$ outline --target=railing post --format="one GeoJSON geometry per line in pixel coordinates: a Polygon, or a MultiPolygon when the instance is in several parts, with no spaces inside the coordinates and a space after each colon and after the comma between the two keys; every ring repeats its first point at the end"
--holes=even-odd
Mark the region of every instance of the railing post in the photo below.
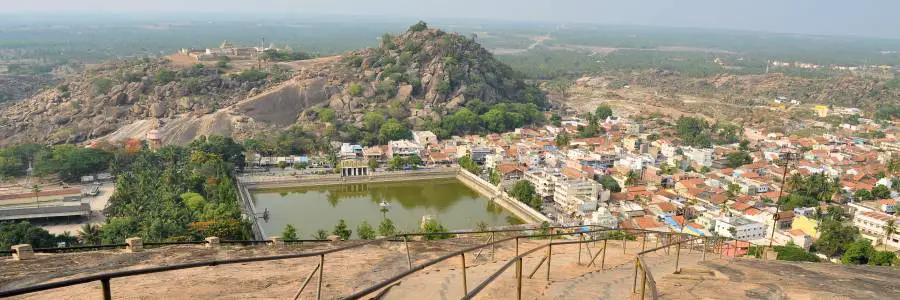
{"type": "Polygon", "coordinates": [[[103,295],[103,299],[106,300],[112,300],[110,283],[110,278],[102,278],[101,281],[103,295]]]}
{"type": "Polygon", "coordinates": [[[675,269],[674,273],[676,274],[679,273],[678,268],[680,257],[681,242],[677,242],[675,246],[676,246],[676,252],[675,269]]]}
{"type": "Polygon", "coordinates": [[[645,251],[646,249],[646,242],[648,235],[648,233],[646,232],[643,233],[643,238],[642,242],[641,251],[645,251]]]}
{"type": "Polygon", "coordinates": [[[411,270],[412,269],[411,262],[411,258],[409,249],[408,244],[408,238],[406,234],[404,234],[403,237],[404,247],[405,247],[408,264],[408,268],[411,270]]]}
{"type": "Polygon", "coordinates": [[[319,300],[321,299],[322,293],[324,268],[324,254],[322,254],[321,256],[320,254],[319,270],[317,286],[316,299],[319,300]]]}
{"type": "MultiPolygon", "coordinates": [[[[552,246],[553,234],[549,238],[548,243],[547,262],[547,280],[549,280],[550,272],[550,264],[552,253],[552,246]]],[[[555,231],[551,229],[551,234],[555,231]]]]}
{"type": "Polygon", "coordinates": [[[707,252],[707,248],[709,239],[704,237],[702,240],[702,250],[701,248],[702,254],[702,261],[705,261],[707,252]]]}
{"type": "Polygon", "coordinates": [[[522,282],[523,260],[521,257],[517,258],[516,268],[517,286],[517,295],[516,299],[521,300],[522,296],[522,282]]]}
{"type": "Polygon", "coordinates": [[[646,270],[643,270],[642,283],[640,297],[640,299],[644,299],[646,287],[647,283],[646,284],[647,278],[647,274],[646,270]]]}
{"type": "Polygon", "coordinates": [[[636,258],[635,263],[634,279],[633,282],[632,293],[636,293],[637,292],[637,288],[636,284],[637,284],[638,273],[638,269],[642,268],[640,264],[640,260],[636,258]]]}
{"type": "MultiPolygon", "coordinates": [[[[578,255],[577,264],[580,265],[581,265],[581,260],[583,243],[579,243],[578,255]]],[[[580,233],[580,239],[578,239],[582,242],[584,241],[584,237],[583,232],[581,235],[580,233]]]]}
{"type": "Polygon", "coordinates": [[[626,252],[627,244],[627,231],[624,230],[622,231],[623,235],[622,239],[623,243],[623,254],[627,253],[626,252]]]}
{"type": "Polygon", "coordinates": [[[495,258],[495,247],[494,240],[495,242],[494,236],[494,232],[491,232],[490,238],[491,246],[491,260],[494,260],[495,258]]]}
{"type": "Polygon", "coordinates": [[[552,244],[551,242],[548,246],[547,266],[546,278],[549,282],[550,278],[550,272],[551,264],[550,266],[551,261],[552,251],[552,244]]]}
{"type": "Polygon", "coordinates": [[[466,270],[466,264],[465,253],[461,253],[462,273],[463,289],[463,293],[464,295],[468,293],[467,285],[466,270]]]}
{"type": "Polygon", "coordinates": [[[608,247],[607,246],[608,239],[604,239],[603,242],[603,256],[601,260],[601,270],[603,270],[605,265],[605,259],[608,247]]]}
{"type": "Polygon", "coordinates": [[[515,253],[517,257],[519,254],[519,238],[517,235],[515,238],[515,253]]]}

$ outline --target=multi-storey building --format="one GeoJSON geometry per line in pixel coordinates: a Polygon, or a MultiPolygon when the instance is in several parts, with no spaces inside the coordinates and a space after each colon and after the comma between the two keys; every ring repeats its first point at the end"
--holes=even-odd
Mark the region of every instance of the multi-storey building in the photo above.
{"type": "Polygon", "coordinates": [[[566,179],[557,181],[553,193],[554,201],[562,207],[566,211],[572,213],[580,210],[581,206],[586,202],[596,201],[601,190],[602,186],[597,182],[593,180],[581,179],[566,179]]]}
{"type": "Polygon", "coordinates": [[[747,241],[757,239],[765,238],[765,225],[760,223],[754,222],[744,218],[738,217],[721,217],[715,220],[715,232],[722,236],[734,238],[739,240],[743,240],[747,241]]]}
{"type": "Polygon", "coordinates": [[[874,243],[882,243],[890,247],[896,248],[900,248],[900,231],[900,224],[897,224],[898,217],[875,211],[858,211],[854,216],[853,223],[857,228],[858,226],[861,236],[870,240],[874,243]],[[888,237],[885,233],[886,225],[891,220],[895,221],[894,228],[895,233],[888,237]]]}

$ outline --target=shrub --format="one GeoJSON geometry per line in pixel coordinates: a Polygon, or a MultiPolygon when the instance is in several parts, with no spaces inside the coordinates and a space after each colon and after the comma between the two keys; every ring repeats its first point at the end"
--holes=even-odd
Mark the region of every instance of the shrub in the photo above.
{"type": "Polygon", "coordinates": [[[293,225],[289,224],[286,224],[282,232],[282,238],[285,240],[296,240],[297,238],[297,234],[296,230],[293,225]]]}
{"type": "Polygon", "coordinates": [[[91,83],[91,93],[94,95],[98,95],[107,93],[111,89],[113,85],[113,81],[108,78],[101,77],[94,79],[91,83]]]}
{"type": "Polygon", "coordinates": [[[357,97],[362,95],[363,91],[363,90],[362,86],[357,83],[351,83],[349,87],[349,92],[351,96],[357,97]]]}
{"type": "Polygon", "coordinates": [[[336,224],[332,233],[333,234],[339,236],[344,240],[348,240],[351,236],[353,231],[349,229],[344,219],[340,219],[338,223],[339,224],[336,224]]]}
{"type": "Polygon", "coordinates": [[[327,231],[323,229],[320,229],[316,231],[316,233],[311,235],[313,239],[320,240],[326,240],[328,235],[327,231]]]}
{"type": "MultiPolygon", "coordinates": [[[[447,232],[447,229],[440,223],[436,220],[430,219],[423,224],[421,232],[424,233],[438,233],[447,232]]],[[[450,238],[451,234],[432,234],[425,236],[425,240],[432,240],[445,239],[450,238]]]]}
{"type": "Polygon", "coordinates": [[[375,238],[375,231],[367,221],[363,221],[357,228],[357,232],[360,239],[366,240],[370,240],[375,238]]]}
{"type": "Polygon", "coordinates": [[[385,218],[380,222],[378,230],[379,235],[384,236],[392,236],[396,234],[396,229],[391,219],[387,218],[385,218]]]}
{"type": "Polygon", "coordinates": [[[415,24],[409,27],[408,31],[412,32],[416,32],[423,31],[428,29],[427,25],[428,24],[423,21],[420,21],[415,24]]]}

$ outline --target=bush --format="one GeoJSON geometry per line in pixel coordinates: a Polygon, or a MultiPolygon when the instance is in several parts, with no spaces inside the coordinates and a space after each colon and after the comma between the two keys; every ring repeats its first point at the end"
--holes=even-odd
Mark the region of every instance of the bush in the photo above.
{"type": "Polygon", "coordinates": [[[385,218],[380,222],[378,230],[379,235],[389,237],[387,236],[392,236],[396,234],[396,229],[391,219],[387,218],[385,218]]]}
{"type": "Polygon", "coordinates": [[[91,83],[91,95],[99,95],[107,93],[111,89],[113,85],[113,81],[108,78],[95,78],[91,83]]]}
{"type": "Polygon", "coordinates": [[[423,223],[421,233],[427,233],[430,235],[425,236],[425,240],[431,240],[446,239],[452,236],[449,234],[430,234],[432,233],[438,233],[447,232],[447,229],[440,223],[437,220],[431,219],[423,223]]]}
{"type": "Polygon", "coordinates": [[[164,84],[171,82],[176,80],[176,72],[171,70],[163,69],[158,72],[154,77],[154,79],[157,83],[164,84]]]}
{"type": "Polygon", "coordinates": [[[428,29],[427,25],[428,24],[423,21],[420,21],[415,24],[409,27],[408,31],[412,32],[416,32],[423,31],[428,29]]]}
{"type": "Polygon", "coordinates": [[[362,86],[357,83],[351,83],[349,87],[349,92],[351,96],[357,97],[362,95],[363,94],[363,90],[362,86]]]}
{"type": "Polygon", "coordinates": [[[351,236],[353,231],[349,229],[344,219],[340,219],[338,223],[339,224],[336,224],[332,233],[333,234],[339,236],[344,240],[348,240],[351,236]]]}
{"type": "Polygon", "coordinates": [[[375,238],[375,232],[371,226],[367,221],[363,221],[357,228],[357,232],[360,239],[366,240],[370,240],[375,238]]]}
{"type": "Polygon", "coordinates": [[[326,240],[328,236],[328,232],[327,231],[323,229],[320,229],[316,231],[316,233],[311,235],[312,238],[318,240],[326,240]]]}
{"type": "Polygon", "coordinates": [[[775,252],[777,252],[777,260],[794,261],[820,262],[819,258],[813,254],[795,245],[790,245],[786,246],[777,246],[773,247],[775,252]]]}
{"type": "Polygon", "coordinates": [[[285,240],[296,240],[297,238],[297,234],[296,230],[293,225],[289,224],[286,224],[282,232],[282,238],[285,240]]]}

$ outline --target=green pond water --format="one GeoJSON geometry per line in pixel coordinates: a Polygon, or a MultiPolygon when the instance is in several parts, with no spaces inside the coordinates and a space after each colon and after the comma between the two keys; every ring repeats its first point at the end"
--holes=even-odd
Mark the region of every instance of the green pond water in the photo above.
{"type": "Polygon", "coordinates": [[[344,219],[353,231],[353,238],[357,238],[356,227],[365,220],[377,231],[378,224],[386,217],[393,221],[398,230],[413,231],[417,230],[423,216],[430,215],[449,229],[462,229],[475,228],[479,222],[484,222],[491,226],[522,224],[521,220],[455,179],[441,179],[384,183],[354,184],[290,188],[250,190],[258,214],[268,209],[269,213],[269,221],[259,220],[265,236],[280,235],[286,224],[292,224],[297,230],[299,239],[308,239],[319,229],[325,229],[330,233],[340,219],[344,219]],[[382,210],[380,204],[383,201],[390,204],[387,211],[382,210]]]}

